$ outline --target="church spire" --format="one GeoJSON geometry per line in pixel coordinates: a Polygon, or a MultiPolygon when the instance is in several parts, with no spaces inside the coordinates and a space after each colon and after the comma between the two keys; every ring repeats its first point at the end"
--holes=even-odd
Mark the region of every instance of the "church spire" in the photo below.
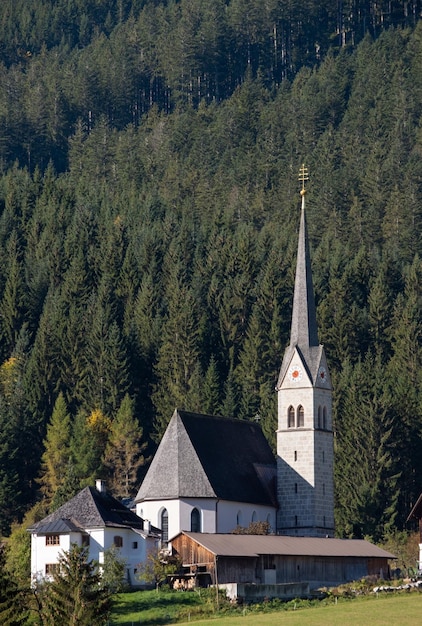
{"type": "Polygon", "coordinates": [[[291,346],[297,345],[300,348],[304,349],[319,345],[316,317],[316,313],[311,268],[309,246],[306,223],[305,208],[305,196],[306,194],[305,183],[308,179],[308,170],[303,164],[300,170],[299,179],[302,183],[301,195],[302,199],[296,271],[293,305],[291,329],[290,342],[291,346]]]}

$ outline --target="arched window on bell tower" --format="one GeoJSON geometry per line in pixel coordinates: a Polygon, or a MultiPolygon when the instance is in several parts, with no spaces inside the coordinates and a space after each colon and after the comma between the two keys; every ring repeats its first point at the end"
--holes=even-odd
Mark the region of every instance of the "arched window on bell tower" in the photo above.
{"type": "Polygon", "coordinates": [[[323,429],[326,430],[327,428],[327,411],[325,405],[323,408],[323,429]]]}
{"type": "Polygon", "coordinates": [[[288,411],[288,428],[294,428],[295,424],[295,411],[293,406],[289,406],[288,411]]]}
{"type": "Polygon", "coordinates": [[[304,409],[302,405],[299,405],[298,409],[297,410],[297,427],[304,427],[304,409]]]}
{"type": "Polygon", "coordinates": [[[321,406],[318,406],[318,411],[317,416],[318,414],[317,423],[317,428],[320,429],[321,429],[321,406]]]}

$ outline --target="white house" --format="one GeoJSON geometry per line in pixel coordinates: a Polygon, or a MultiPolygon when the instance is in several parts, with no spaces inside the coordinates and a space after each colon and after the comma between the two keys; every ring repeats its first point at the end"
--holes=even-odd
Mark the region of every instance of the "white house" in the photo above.
{"type": "Polygon", "coordinates": [[[34,582],[51,577],[58,564],[59,555],[70,549],[71,545],[88,546],[88,558],[96,561],[101,565],[104,561],[104,552],[114,545],[119,549],[119,557],[125,561],[127,582],[132,586],[140,586],[141,582],[137,575],[140,563],[145,561],[149,552],[157,549],[159,545],[159,530],[151,528],[150,524],[139,518],[136,514],[106,492],[102,481],[97,481],[96,488],[87,487],[58,509],[28,529],[31,533],[31,578],[34,582]]]}

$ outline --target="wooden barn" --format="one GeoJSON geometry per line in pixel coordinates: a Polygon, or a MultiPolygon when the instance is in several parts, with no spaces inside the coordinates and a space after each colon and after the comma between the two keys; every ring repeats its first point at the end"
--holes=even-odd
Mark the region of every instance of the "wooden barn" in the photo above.
{"type": "Polygon", "coordinates": [[[298,595],[297,590],[304,585],[310,590],[327,586],[332,586],[370,576],[381,578],[387,577],[389,572],[389,559],[393,559],[394,555],[363,540],[351,540],[331,538],[278,536],[276,535],[255,535],[213,534],[182,532],[171,540],[173,553],[182,560],[185,580],[197,586],[206,586],[214,584],[227,586],[234,583],[238,585],[252,585],[254,589],[254,597],[284,597],[286,593],[284,585],[293,585],[292,592],[293,597],[298,595]]]}

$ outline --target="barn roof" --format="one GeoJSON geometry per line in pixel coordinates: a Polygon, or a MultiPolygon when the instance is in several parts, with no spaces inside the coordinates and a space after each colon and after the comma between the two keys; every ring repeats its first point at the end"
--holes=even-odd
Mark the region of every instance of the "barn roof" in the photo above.
{"type": "Polygon", "coordinates": [[[173,415],[145,478],[139,490],[136,501],[188,497],[197,498],[217,498],[225,500],[276,506],[275,492],[276,462],[270,447],[259,425],[253,422],[199,414],[180,410],[176,410],[173,415]]]}
{"type": "Polygon", "coordinates": [[[171,540],[174,541],[183,534],[216,556],[237,557],[256,557],[260,555],[332,557],[354,557],[383,558],[394,559],[394,555],[364,540],[328,538],[302,537],[296,537],[272,535],[249,535],[192,533],[184,531],[171,540]]]}
{"type": "Polygon", "coordinates": [[[89,528],[111,526],[143,529],[143,520],[121,503],[106,492],[101,492],[92,487],[88,486],[54,512],[32,526],[29,530],[38,534],[61,533],[89,528]]]}

